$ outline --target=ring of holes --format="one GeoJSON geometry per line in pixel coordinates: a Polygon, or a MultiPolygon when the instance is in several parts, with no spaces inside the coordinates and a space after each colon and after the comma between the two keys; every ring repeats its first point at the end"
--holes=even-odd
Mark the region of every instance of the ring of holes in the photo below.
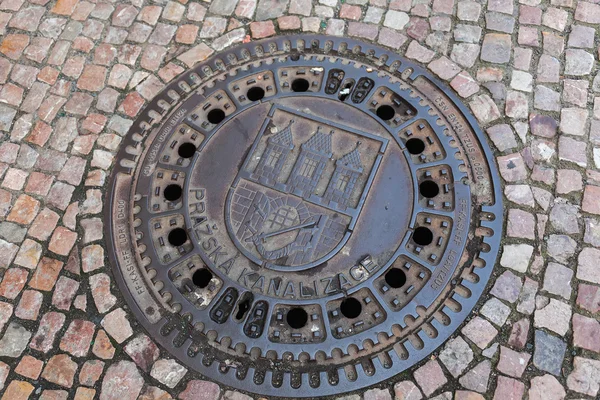
{"type": "MultiPolygon", "coordinates": [[[[352,319],[358,317],[362,311],[362,305],[356,298],[348,297],[341,302],[340,311],[346,318],[352,319]]],[[[305,326],[308,320],[308,315],[304,309],[297,307],[288,311],[286,318],[288,325],[295,329],[299,329],[305,326]]],[[[385,281],[391,288],[401,288],[406,282],[406,274],[398,268],[392,268],[385,274],[385,281]]],[[[424,246],[430,244],[433,240],[433,234],[427,227],[417,227],[413,234],[413,242],[424,246]]],[[[195,272],[192,279],[196,286],[203,288],[207,286],[212,278],[212,273],[203,267],[195,272]]],[[[439,194],[439,187],[435,182],[427,180],[420,184],[420,192],[424,197],[431,198],[439,194]]],[[[187,234],[183,228],[176,228],[169,233],[169,242],[175,246],[179,246],[187,241],[187,234]]],[[[411,138],[406,143],[407,150],[414,155],[422,153],[426,146],[421,139],[411,138]]],[[[392,119],[395,114],[394,108],[388,105],[382,105],[375,110],[378,117],[386,121],[392,119]]],[[[181,187],[177,185],[169,185],[165,190],[165,199],[174,201],[181,197],[181,187]]],[[[293,81],[291,87],[294,92],[307,92],[311,84],[306,79],[298,78],[293,81]]],[[[214,125],[224,121],[225,113],[220,109],[213,109],[207,115],[207,120],[214,125]]],[[[251,101],[258,101],[265,97],[264,89],[257,86],[249,89],[246,96],[251,101]]],[[[179,148],[178,152],[181,157],[186,158],[192,157],[196,150],[196,146],[191,143],[184,143],[179,148]]]]}

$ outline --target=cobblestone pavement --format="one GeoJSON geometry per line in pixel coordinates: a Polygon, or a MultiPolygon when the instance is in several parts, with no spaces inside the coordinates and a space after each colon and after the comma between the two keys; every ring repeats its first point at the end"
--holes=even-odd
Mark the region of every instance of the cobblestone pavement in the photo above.
{"type": "Polygon", "coordinates": [[[516,399],[545,400],[598,398],[600,387],[600,78],[597,74],[599,3],[571,0],[317,0],[173,0],[0,0],[0,321],[0,387],[3,400],[35,399],[218,399],[243,400],[251,397],[207,381],[169,356],[146,336],[129,312],[113,280],[106,257],[102,227],[103,193],[116,150],[138,112],[165,84],[196,63],[235,43],[287,33],[315,32],[356,37],[386,46],[425,66],[461,96],[481,124],[493,148],[503,181],[506,207],[505,239],[493,282],[472,317],[455,336],[429,358],[393,381],[345,399],[516,399]]]}

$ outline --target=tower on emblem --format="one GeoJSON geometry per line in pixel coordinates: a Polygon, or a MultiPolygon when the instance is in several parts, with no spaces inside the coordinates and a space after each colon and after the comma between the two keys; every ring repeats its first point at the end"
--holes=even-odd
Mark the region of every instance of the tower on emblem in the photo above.
{"type": "Polygon", "coordinates": [[[332,131],[327,134],[323,133],[320,126],[316,132],[310,138],[310,139],[301,145],[300,153],[295,163],[287,183],[290,192],[304,198],[309,197],[314,193],[323,172],[328,161],[332,156],[332,131]]]}
{"type": "Polygon", "coordinates": [[[336,165],[335,170],[323,197],[326,200],[336,203],[341,207],[348,207],[350,200],[358,179],[362,173],[363,169],[358,148],[359,142],[356,148],[336,161],[336,165]]]}
{"type": "Polygon", "coordinates": [[[252,176],[252,177],[264,184],[274,185],[280,173],[290,152],[294,149],[293,139],[291,131],[291,127],[295,120],[290,120],[289,125],[278,133],[270,137],[267,141],[267,146],[252,176]]]}
{"type": "MultiPolygon", "coordinates": [[[[314,134],[300,146],[300,151],[293,165],[291,172],[284,185],[286,192],[306,199],[314,196],[327,164],[333,158],[332,143],[333,129],[328,133],[323,132],[323,128],[319,126],[314,134]]],[[[288,126],[272,136],[267,140],[266,147],[255,170],[250,175],[252,179],[265,185],[271,187],[276,185],[290,154],[295,147],[293,138],[292,127],[294,120],[290,120],[288,126]]],[[[358,147],[360,141],[355,148],[335,161],[335,169],[321,198],[327,203],[335,203],[341,207],[348,207],[358,179],[363,172],[363,167],[358,147]]]]}

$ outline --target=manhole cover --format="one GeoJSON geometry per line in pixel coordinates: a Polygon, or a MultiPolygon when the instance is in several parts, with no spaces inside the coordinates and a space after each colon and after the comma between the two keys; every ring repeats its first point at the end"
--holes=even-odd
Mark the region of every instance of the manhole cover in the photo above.
{"type": "Polygon", "coordinates": [[[285,397],[323,396],[351,391],[383,381],[417,363],[444,342],[461,325],[481,295],[495,264],[502,228],[502,206],[497,173],[479,128],[464,106],[420,68],[378,47],[342,38],[290,36],[243,45],[223,53],[183,75],[153,100],[133,125],[123,145],[111,181],[106,219],[111,259],[118,282],[135,315],[158,342],[189,367],[218,382],[250,392],[285,397]]]}

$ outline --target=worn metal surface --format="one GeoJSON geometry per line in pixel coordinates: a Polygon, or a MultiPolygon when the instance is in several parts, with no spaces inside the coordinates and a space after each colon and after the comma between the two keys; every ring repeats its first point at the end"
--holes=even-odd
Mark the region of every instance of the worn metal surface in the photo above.
{"type": "Polygon", "coordinates": [[[112,175],[105,223],[113,269],[129,305],[150,334],[186,365],[223,384],[251,392],[282,397],[322,396],[360,389],[392,377],[429,355],[459,327],[480,297],[495,264],[502,227],[502,207],[497,174],[481,132],[465,107],[422,69],[378,47],[342,38],[289,36],[240,46],[221,54],[182,76],[152,101],[130,130],[112,175]]]}

